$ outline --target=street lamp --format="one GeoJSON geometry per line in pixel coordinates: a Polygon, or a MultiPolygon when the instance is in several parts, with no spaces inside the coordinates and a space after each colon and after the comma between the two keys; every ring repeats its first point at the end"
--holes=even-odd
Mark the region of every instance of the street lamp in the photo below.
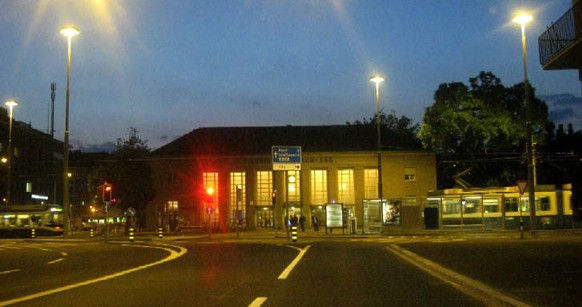
{"type": "Polygon", "coordinates": [[[13,108],[18,105],[17,100],[10,99],[5,102],[5,104],[9,109],[9,128],[8,151],[8,157],[7,162],[8,166],[7,179],[7,184],[6,203],[9,205],[11,201],[11,173],[13,156],[12,149],[12,138],[13,116],[13,108]]]}
{"type": "Polygon", "coordinates": [[[68,26],[61,29],[60,33],[67,37],[68,42],[67,65],[66,99],[65,114],[64,146],[63,167],[63,203],[64,225],[65,229],[64,230],[65,237],[70,236],[70,215],[69,184],[69,109],[70,87],[71,54],[71,42],[73,37],[79,34],[79,28],[68,26]]]}
{"type": "Polygon", "coordinates": [[[515,15],[512,21],[521,25],[522,54],[523,58],[524,78],[524,102],[526,110],[526,128],[527,158],[528,176],[527,180],[528,184],[528,190],[530,213],[530,231],[535,231],[536,226],[535,190],[534,166],[533,147],[532,124],[532,113],[529,95],[529,88],[526,44],[525,25],[533,19],[531,15],[523,13],[520,13],[515,15]]]}
{"type": "Polygon", "coordinates": [[[382,203],[383,193],[382,173],[381,150],[381,123],[380,116],[380,99],[379,84],[384,81],[384,78],[380,76],[374,76],[369,80],[375,84],[376,92],[376,101],[377,111],[376,115],[377,141],[377,153],[378,175],[378,197],[382,203]]]}

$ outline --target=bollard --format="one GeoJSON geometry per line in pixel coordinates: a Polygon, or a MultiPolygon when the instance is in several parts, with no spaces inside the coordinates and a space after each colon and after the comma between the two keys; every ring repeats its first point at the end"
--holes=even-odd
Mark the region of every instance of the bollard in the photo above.
{"type": "Polygon", "coordinates": [[[134,227],[130,227],[129,230],[129,239],[132,243],[134,240],[134,227]]]}
{"type": "Polygon", "coordinates": [[[92,227],[90,230],[90,237],[93,238],[94,236],[94,230],[92,227]]]}
{"type": "Polygon", "coordinates": [[[158,230],[159,232],[159,238],[162,239],[163,237],[163,228],[161,227],[160,226],[158,230]]]}
{"type": "Polygon", "coordinates": [[[292,226],[291,230],[291,234],[292,242],[297,242],[297,226],[292,226]]]}
{"type": "Polygon", "coordinates": [[[35,238],[36,237],[35,232],[35,228],[33,228],[35,227],[31,228],[31,238],[35,238]]]}

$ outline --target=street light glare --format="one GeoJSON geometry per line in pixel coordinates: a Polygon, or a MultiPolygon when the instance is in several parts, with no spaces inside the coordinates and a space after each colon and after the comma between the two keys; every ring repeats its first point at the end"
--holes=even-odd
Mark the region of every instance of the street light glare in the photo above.
{"type": "Polygon", "coordinates": [[[531,21],[533,18],[530,14],[524,13],[517,13],[512,20],[513,22],[524,25],[531,21]]]}
{"type": "Polygon", "coordinates": [[[18,105],[18,102],[15,100],[7,100],[5,103],[6,106],[10,107],[14,107],[18,105]]]}
{"type": "Polygon", "coordinates": [[[78,28],[71,26],[67,26],[63,28],[62,28],[60,32],[62,34],[67,37],[72,37],[78,35],[80,32],[78,28]]]}
{"type": "Polygon", "coordinates": [[[383,77],[379,76],[373,76],[374,77],[370,78],[370,81],[375,83],[378,84],[384,81],[385,79],[383,77]]]}

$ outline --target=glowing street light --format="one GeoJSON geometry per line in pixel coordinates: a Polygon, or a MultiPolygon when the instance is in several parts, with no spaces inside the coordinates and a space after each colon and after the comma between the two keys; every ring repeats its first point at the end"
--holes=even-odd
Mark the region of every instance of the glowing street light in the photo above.
{"type": "Polygon", "coordinates": [[[66,99],[65,114],[64,146],[63,167],[63,201],[64,227],[65,225],[64,233],[67,238],[70,234],[70,215],[69,184],[69,122],[70,88],[71,55],[71,44],[72,38],[80,33],[78,28],[70,26],[68,26],[61,29],[60,33],[67,37],[68,42],[67,65],[66,99]]]}
{"type": "Polygon", "coordinates": [[[383,193],[382,173],[381,150],[381,136],[380,103],[380,94],[379,87],[380,83],[386,79],[380,76],[374,76],[369,80],[375,84],[376,92],[376,101],[377,111],[376,115],[377,137],[377,153],[378,175],[378,197],[382,203],[383,193]]]}
{"type": "Polygon", "coordinates": [[[528,177],[527,179],[528,185],[529,206],[530,212],[530,231],[535,231],[536,226],[535,190],[535,169],[533,153],[532,119],[532,113],[529,95],[528,67],[527,64],[527,54],[525,28],[526,24],[534,19],[531,15],[524,13],[520,13],[515,15],[512,21],[521,25],[521,31],[522,51],[524,75],[524,102],[526,110],[526,132],[528,177]]]}
{"type": "Polygon", "coordinates": [[[11,171],[13,162],[12,143],[12,138],[13,116],[13,108],[18,105],[17,100],[10,99],[5,102],[5,104],[9,109],[9,129],[8,152],[8,156],[7,163],[8,165],[7,180],[6,204],[10,204],[11,200],[11,171]]]}

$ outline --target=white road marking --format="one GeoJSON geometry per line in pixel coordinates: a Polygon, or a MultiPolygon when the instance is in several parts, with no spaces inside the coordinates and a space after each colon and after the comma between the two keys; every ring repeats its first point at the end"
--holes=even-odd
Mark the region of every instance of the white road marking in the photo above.
{"type": "Polygon", "coordinates": [[[267,299],[267,297],[257,297],[252,303],[247,306],[251,307],[260,307],[267,299]]]}
{"type": "Polygon", "coordinates": [[[299,262],[301,259],[305,254],[310,247],[310,245],[308,245],[302,249],[294,246],[289,246],[291,247],[299,250],[300,251],[298,255],[296,257],[278,277],[279,280],[286,279],[293,269],[299,262]]]}
{"type": "Polygon", "coordinates": [[[63,261],[68,254],[65,252],[61,252],[62,258],[59,258],[55,260],[47,262],[47,264],[52,264],[57,263],[63,261]]]}
{"type": "Polygon", "coordinates": [[[12,273],[17,272],[22,270],[20,269],[12,269],[14,270],[0,271],[0,275],[3,275],[12,273]]]}
{"type": "Polygon", "coordinates": [[[161,264],[174,260],[184,255],[188,250],[179,246],[172,246],[180,250],[179,251],[169,248],[161,246],[147,246],[130,244],[127,246],[137,247],[162,249],[170,253],[169,256],[158,261],[112,274],[89,280],[57,288],[50,290],[37,293],[22,297],[0,302],[0,306],[5,306],[13,304],[20,303],[41,297],[57,293],[92,284],[112,279],[161,264]]]}
{"type": "Polygon", "coordinates": [[[532,306],[501,292],[478,281],[441,266],[434,262],[422,257],[417,254],[403,248],[397,245],[392,244],[386,247],[387,249],[404,260],[423,270],[429,274],[447,283],[469,296],[482,302],[488,306],[532,306]]]}

